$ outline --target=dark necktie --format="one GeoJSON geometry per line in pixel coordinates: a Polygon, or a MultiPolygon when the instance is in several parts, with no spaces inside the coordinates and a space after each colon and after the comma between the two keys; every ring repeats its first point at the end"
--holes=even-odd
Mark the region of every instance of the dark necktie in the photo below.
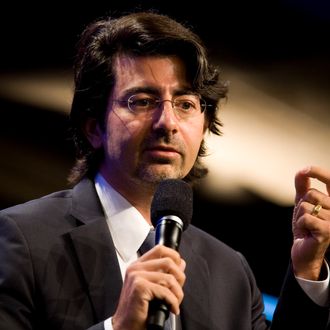
{"type": "MultiPolygon", "coordinates": [[[[155,230],[151,228],[146,238],[139,249],[139,251],[141,254],[141,255],[145,253],[149,250],[154,246],[155,246],[155,230]]],[[[165,322],[164,326],[164,330],[172,330],[171,319],[171,314],[165,322]]]]}
{"type": "Polygon", "coordinates": [[[151,228],[146,238],[139,249],[139,251],[141,254],[142,255],[152,248],[155,244],[155,230],[151,228]]]}

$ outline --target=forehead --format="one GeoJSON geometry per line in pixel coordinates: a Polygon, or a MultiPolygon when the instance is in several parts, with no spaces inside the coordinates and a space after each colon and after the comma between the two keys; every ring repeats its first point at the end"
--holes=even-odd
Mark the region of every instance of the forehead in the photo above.
{"type": "Polygon", "coordinates": [[[189,84],[186,79],[186,69],[185,65],[181,59],[175,56],[155,56],[141,57],[117,56],[114,62],[115,82],[116,80],[114,91],[116,90],[129,89],[138,86],[148,86],[157,88],[176,87],[185,85],[189,84]]]}

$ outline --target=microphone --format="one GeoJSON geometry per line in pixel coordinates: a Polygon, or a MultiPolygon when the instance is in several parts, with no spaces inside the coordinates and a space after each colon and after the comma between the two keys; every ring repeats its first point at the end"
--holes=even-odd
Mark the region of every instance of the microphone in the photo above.
{"type": "MultiPolygon", "coordinates": [[[[191,221],[193,210],[193,193],[189,184],[182,180],[176,179],[167,179],[160,182],[154,195],[151,205],[151,220],[156,232],[155,244],[161,244],[178,251],[182,233],[188,226],[191,221]]],[[[165,302],[158,299],[154,299],[149,304],[147,324],[147,330],[163,330],[165,322],[169,315],[169,308],[165,302]]]]}

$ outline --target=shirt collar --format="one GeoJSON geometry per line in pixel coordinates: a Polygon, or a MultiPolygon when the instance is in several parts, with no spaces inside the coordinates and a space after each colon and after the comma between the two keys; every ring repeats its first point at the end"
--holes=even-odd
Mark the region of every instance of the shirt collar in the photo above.
{"type": "Polygon", "coordinates": [[[150,226],[142,216],[138,210],[134,207],[120,194],[108,183],[100,173],[98,173],[95,178],[95,185],[97,193],[99,197],[105,213],[107,223],[116,249],[121,258],[126,262],[135,257],[137,252],[150,230],[150,226]]]}

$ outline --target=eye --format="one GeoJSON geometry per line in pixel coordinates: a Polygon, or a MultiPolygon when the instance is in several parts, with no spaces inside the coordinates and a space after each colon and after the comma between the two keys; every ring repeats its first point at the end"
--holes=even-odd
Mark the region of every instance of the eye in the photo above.
{"type": "Polygon", "coordinates": [[[145,94],[139,94],[137,95],[132,95],[128,100],[129,108],[133,111],[142,111],[151,110],[157,107],[157,99],[154,98],[145,94]]]}
{"type": "Polygon", "coordinates": [[[192,112],[196,110],[197,109],[197,105],[196,102],[188,99],[176,99],[174,102],[174,106],[180,110],[184,111],[185,112],[192,112]]]}

